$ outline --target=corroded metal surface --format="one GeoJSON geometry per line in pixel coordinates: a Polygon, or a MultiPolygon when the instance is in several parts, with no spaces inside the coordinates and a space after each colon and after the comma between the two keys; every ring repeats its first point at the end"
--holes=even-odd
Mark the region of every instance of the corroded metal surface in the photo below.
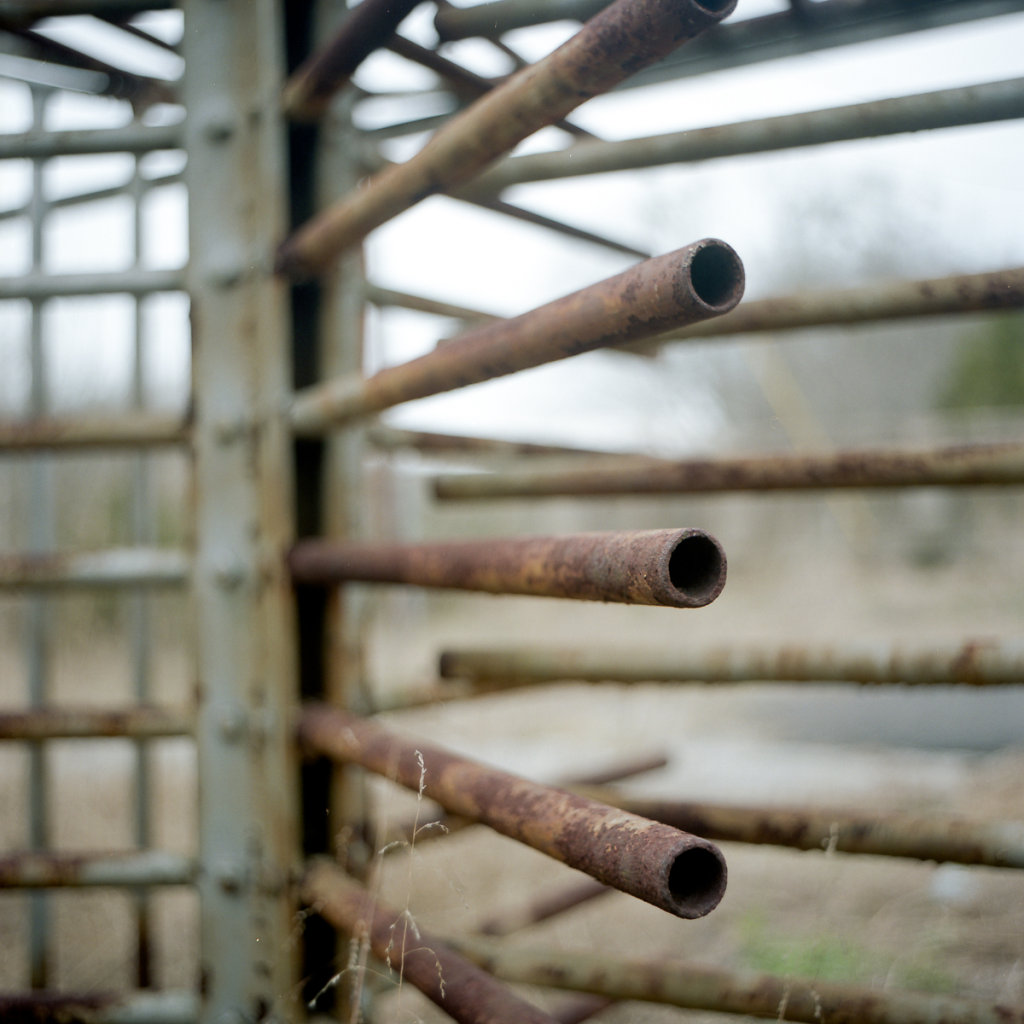
{"type": "Polygon", "coordinates": [[[348,12],[335,36],[303,64],[292,76],[286,85],[283,96],[283,106],[288,115],[299,120],[316,120],[324,114],[333,95],[344,86],[365,58],[389,39],[405,17],[420,0],[364,0],[348,12]]]}
{"type": "Polygon", "coordinates": [[[1015,821],[979,821],[935,815],[923,816],[839,811],[831,809],[739,806],[627,796],[599,787],[581,787],[581,792],[637,814],[717,840],[780,846],[805,850],[823,850],[995,867],[1024,869],[1024,823],[1015,821]]]}
{"type": "Polygon", "coordinates": [[[307,871],[302,887],[304,901],[338,928],[367,943],[374,954],[461,1024],[498,1024],[515,1021],[524,1024],[555,1024],[552,1017],[523,1000],[499,982],[415,924],[408,915],[381,904],[329,862],[315,861],[307,871]]]}
{"type": "Polygon", "coordinates": [[[31,451],[50,448],[69,449],[98,448],[134,448],[165,445],[182,445],[188,438],[188,427],[180,417],[146,413],[131,413],[116,417],[40,418],[26,420],[0,421],[0,451],[31,451]]]}
{"type": "Polygon", "coordinates": [[[313,434],[324,431],[329,425],[416,399],[452,390],[600,348],[618,345],[663,333],[673,327],[720,315],[737,305],[745,288],[742,262],[731,247],[716,239],[704,239],[681,249],[640,263],[620,274],[518,316],[481,325],[414,360],[382,370],[366,380],[359,376],[341,377],[298,393],[291,409],[292,426],[299,434],[313,434]]]}
{"type": "Polygon", "coordinates": [[[295,277],[319,272],[338,252],[358,242],[379,225],[428,196],[463,184],[535,131],[564,117],[587,99],[604,92],[721,20],[734,9],[735,0],[720,2],[689,0],[620,0],[588,22],[581,31],[545,59],[511,77],[441,128],[416,156],[379,174],[364,188],[324,211],[287,240],[278,252],[278,269],[295,277]]]}
{"type": "Polygon", "coordinates": [[[671,341],[778,331],[837,324],[849,324],[1020,308],[1024,307],[1024,267],[1015,267],[993,272],[904,281],[899,280],[846,289],[814,291],[753,301],[716,321],[684,328],[650,342],[652,346],[671,341]]]}
{"type": "Polygon", "coordinates": [[[529,537],[415,545],[340,543],[322,540],[301,541],[289,552],[288,563],[296,583],[326,585],[354,581],[400,583],[422,586],[636,604],[694,608],[707,605],[720,594],[726,581],[726,557],[715,539],[699,529],[681,529],[582,534],[559,537],[529,537]]]}
{"type": "Polygon", "coordinates": [[[436,801],[449,812],[482,822],[497,831],[584,872],[601,881],[681,917],[694,918],[708,914],[720,901],[726,885],[726,867],[719,851],[705,840],[556,788],[535,783],[421,743],[405,740],[369,720],[321,704],[306,707],[300,720],[299,737],[308,751],[360,765],[436,801]]]}
{"type": "Polygon", "coordinates": [[[749,971],[731,972],[672,960],[648,961],[621,959],[536,947],[506,948],[500,941],[472,938],[447,939],[459,951],[506,981],[590,992],[614,999],[637,1000],[785,1021],[837,1024],[1024,1024],[1024,1006],[975,1002],[951,996],[892,990],[881,991],[797,977],[782,977],[749,971]]]}
{"type": "Polygon", "coordinates": [[[1006,120],[1024,117],[1024,77],[831,108],[631,139],[612,141],[583,141],[570,149],[508,158],[476,179],[469,188],[473,195],[493,194],[518,183],[692,162],[908,132],[1006,120]]]}
{"type": "Polygon", "coordinates": [[[0,740],[32,740],[52,738],[118,737],[160,737],[186,735],[191,731],[193,715],[185,712],[149,706],[139,706],[134,708],[108,710],[85,708],[43,708],[29,711],[0,713],[0,740]]]}
{"type": "Polygon", "coordinates": [[[0,888],[37,888],[99,886],[127,887],[188,884],[195,879],[195,865],[192,859],[179,854],[154,850],[130,852],[74,854],[47,852],[25,852],[6,855],[0,859],[0,888]]]}
{"type": "Polygon", "coordinates": [[[1011,486],[1024,484],[1024,443],[1009,442],[952,446],[926,450],[854,450],[823,454],[687,460],[678,462],[637,457],[615,458],[561,471],[513,470],[484,474],[445,474],[434,478],[434,493],[438,499],[459,500],[511,497],[598,496],[614,494],[664,494],[859,488],[888,488],[938,486],[1011,486]]]}
{"type": "Polygon", "coordinates": [[[135,547],[110,549],[94,552],[58,552],[34,554],[0,554],[0,589],[67,587],[173,586],[185,583],[190,562],[184,552],[166,549],[135,547]]]}
{"type": "Polygon", "coordinates": [[[953,643],[922,645],[853,642],[833,645],[765,645],[735,644],[676,651],[611,648],[515,648],[453,649],[441,653],[439,671],[442,678],[471,680],[476,683],[511,686],[565,680],[596,682],[714,682],[735,683],[757,681],[818,682],[849,682],[867,684],[943,685],[956,684],[974,686],[1011,685],[1024,682],[1024,640],[980,638],[953,643]]]}

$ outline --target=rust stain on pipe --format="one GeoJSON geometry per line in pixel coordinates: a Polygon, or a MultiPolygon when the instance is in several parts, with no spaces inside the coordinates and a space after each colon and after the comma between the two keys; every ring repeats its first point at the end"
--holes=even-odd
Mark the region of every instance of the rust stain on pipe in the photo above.
{"type": "Polygon", "coordinates": [[[464,1024],[498,1024],[514,1021],[524,1024],[555,1024],[555,1019],[520,998],[487,973],[452,950],[441,940],[410,924],[406,915],[379,903],[330,862],[315,861],[308,870],[302,886],[303,898],[325,919],[350,935],[367,941],[375,956],[391,965],[405,981],[413,985],[455,1020],[464,1024]]]}
{"type": "Polygon", "coordinates": [[[687,41],[723,19],[735,6],[735,0],[619,0],[585,24],[582,30],[542,61],[520,71],[440,129],[416,156],[377,175],[367,186],[319,214],[284,243],[278,253],[277,270],[296,277],[321,271],[339,252],[356,243],[381,224],[430,195],[462,185],[535,131],[560,119],[588,99],[605,92],[644,67],[665,56],[687,41]]]}
{"type": "Polygon", "coordinates": [[[299,433],[316,433],[332,423],[371,413],[405,402],[459,388],[593,350],[654,336],[676,327],[724,314],[739,302],[745,285],[742,261],[732,248],[718,239],[704,239],[673,252],[644,261],[615,276],[513,318],[495,321],[475,328],[417,359],[382,370],[368,379],[344,377],[299,392],[290,411],[293,428],[299,433]]]}
{"type": "Polygon", "coordinates": [[[580,469],[573,468],[557,472],[532,470],[499,472],[488,474],[446,474],[434,478],[434,495],[441,500],[464,500],[641,494],[722,493],[726,492],[942,486],[1011,486],[1024,484],[1024,444],[1015,441],[941,447],[928,450],[850,450],[817,454],[676,461],[611,456],[580,469]]]}
{"type": "Polygon", "coordinates": [[[360,765],[436,801],[449,812],[471,818],[625,892],[685,919],[704,916],[717,906],[725,891],[726,869],[720,850],[703,839],[554,787],[542,785],[417,742],[402,739],[373,722],[323,704],[306,707],[300,720],[299,739],[309,751],[360,765]]]}
{"type": "Polygon", "coordinates": [[[349,543],[307,539],[295,545],[287,560],[296,583],[328,585],[349,581],[384,582],[478,591],[685,608],[705,607],[721,593],[726,579],[726,558],[716,539],[698,529],[682,529],[582,534],[559,537],[532,537],[414,545],[349,543]]]}

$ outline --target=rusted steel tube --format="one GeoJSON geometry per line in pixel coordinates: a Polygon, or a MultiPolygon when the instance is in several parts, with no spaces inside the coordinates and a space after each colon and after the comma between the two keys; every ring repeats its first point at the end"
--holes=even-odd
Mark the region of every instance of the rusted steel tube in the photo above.
{"type": "Polygon", "coordinates": [[[36,740],[58,738],[134,737],[143,738],[189,735],[192,730],[192,716],[182,711],[144,706],[129,709],[107,710],[86,709],[48,708],[29,711],[0,713],[0,740],[36,740]]]}
{"type": "Polygon", "coordinates": [[[30,451],[49,449],[131,448],[182,445],[188,440],[188,425],[179,417],[139,413],[115,417],[43,418],[0,421],[0,452],[30,451]]]}
{"type": "Polygon", "coordinates": [[[999,271],[921,280],[886,282],[857,288],[803,293],[748,302],[738,310],[719,319],[681,329],[651,341],[651,347],[674,341],[779,331],[833,325],[865,323],[890,320],[1024,308],[1024,268],[1018,267],[999,271]]]}
{"type": "Polygon", "coordinates": [[[491,473],[445,474],[434,477],[434,496],[442,500],[465,500],[567,496],[586,497],[623,494],[630,495],[824,490],[854,488],[1017,486],[1024,484],[1024,443],[1007,442],[943,447],[927,450],[851,450],[824,454],[668,461],[632,456],[560,471],[512,470],[491,473]]]}
{"type": "Polygon", "coordinates": [[[608,90],[637,71],[669,53],[726,16],[736,6],[733,0],[619,0],[586,24],[581,31],[545,59],[517,73],[439,129],[416,156],[379,174],[364,188],[324,211],[284,242],[278,253],[278,270],[296,277],[320,272],[341,251],[357,243],[373,229],[428,196],[468,182],[486,166],[539,129],[562,118],[586,100],[608,90]]]}
{"type": "Polygon", "coordinates": [[[291,118],[303,121],[317,121],[325,112],[332,97],[347,84],[351,76],[363,61],[375,50],[387,43],[402,21],[421,0],[363,0],[359,5],[349,10],[337,32],[326,45],[316,52],[298,68],[286,84],[283,95],[283,108],[291,118]]]}
{"type": "Polygon", "coordinates": [[[188,884],[195,880],[196,867],[192,858],[164,851],[146,850],[134,852],[73,854],[44,852],[24,852],[0,857],[0,889],[13,888],[95,887],[132,887],[188,884]]]}
{"type": "Polygon", "coordinates": [[[183,584],[187,577],[190,562],[184,552],[152,548],[121,548],[95,552],[81,552],[34,554],[0,554],[0,590],[38,588],[75,587],[166,586],[183,584]]]}
{"type": "Polygon", "coordinates": [[[107,993],[94,991],[78,993],[33,990],[22,993],[0,993],[0,1019],[16,1024],[42,1024],[47,1021],[56,1024],[75,1024],[80,1021],[89,1024],[194,1024],[199,1015],[199,998],[195,992],[157,992],[147,991],[107,993]]]}
{"type": "Polygon", "coordinates": [[[364,293],[367,301],[379,307],[393,306],[471,322],[490,322],[501,318],[494,315],[466,307],[408,293],[382,287],[369,282],[364,282],[364,293]]]}
{"type": "Polygon", "coordinates": [[[640,168],[684,163],[902,133],[998,121],[1024,117],[1024,77],[856,104],[619,141],[581,141],[568,150],[545,152],[506,159],[477,178],[468,189],[474,195],[495,194],[515,184],[640,168]]]}
{"type": "Polygon", "coordinates": [[[368,437],[372,444],[383,449],[412,448],[426,454],[437,452],[449,455],[517,456],[522,455],[586,456],[615,454],[604,451],[508,440],[402,429],[376,424],[368,429],[368,437]]]}
{"type": "Polygon", "coordinates": [[[772,845],[805,850],[818,850],[1016,869],[1024,869],[1024,823],[1017,821],[974,821],[962,818],[850,812],[825,809],[781,807],[757,807],[669,800],[624,795],[605,787],[573,787],[581,793],[639,815],[719,841],[772,845]]]}
{"type": "Polygon", "coordinates": [[[442,40],[458,39],[475,36],[496,37],[513,29],[561,19],[583,21],[592,17],[608,4],[610,0],[521,0],[513,3],[491,1],[478,6],[458,7],[451,5],[440,5],[434,20],[435,28],[442,40]]]}
{"type": "Polygon", "coordinates": [[[521,315],[478,326],[415,360],[382,370],[365,381],[361,376],[345,376],[302,391],[295,396],[290,414],[293,429],[300,434],[318,434],[334,424],[412,400],[452,390],[586,352],[661,334],[673,327],[726,313],[740,301],[744,284],[743,265],[733,249],[717,239],[704,239],[681,249],[638,264],[620,274],[521,315]]]}
{"type": "Polygon", "coordinates": [[[515,686],[565,680],[595,682],[637,683],[644,682],[704,683],[783,682],[992,686],[1024,683],[1024,642],[1018,639],[977,638],[951,644],[915,645],[880,642],[814,646],[733,644],[687,650],[563,648],[457,649],[442,652],[438,669],[442,677],[498,686],[515,686]]]}
{"type": "Polygon", "coordinates": [[[494,975],[506,981],[593,993],[617,1000],[639,1000],[682,1007],[811,1024],[849,1022],[860,1024],[1024,1024],[1024,1006],[976,1002],[951,996],[891,990],[883,991],[787,976],[783,977],[749,971],[731,972],[673,960],[647,961],[606,957],[531,946],[508,947],[500,941],[474,937],[447,938],[447,942],[494,975]]]}
{"type": "Polygon", "coordinates": [[[296,583],[326,585],[354,581],[410,584],[419,586],[685,608],[703,607],[715,599],[725,585],[726,558],[716,539],[699,529],[681,529],[582,534],[559,537],[530,537],[412,545],[347,543],[318,540],[301,541],[291,550],[287,561],[296,583]]]}
{"type": "Polygon", "coordinates": [[[306,749],[344,762],[353,762],[435,800],[449,812],[471,818],[586,873],[600,881],[683,918],[701,917],[713,910],[725,892],[726,868],[719,850],[704,840],[550,786],[545,786],[417,742],[401,739],[373,722],[325,705],[312,705],[303,710],[298,735],[306,749]]]}
{"type": "Polygon", "coordinates": [[[358,939],[365,939],[375,956],[389,965],[455,1020],[464,1024],[494,1024],[520,1022],[527,1024],[556,1024],[550,1016],[520,998],[484,971],[447,947],[444,942],[410,922],[407,912],[401,913],[378,902],[334,865],[318,859],[307,870],[302,886],[302,898],[331,924],[358,939]]]}

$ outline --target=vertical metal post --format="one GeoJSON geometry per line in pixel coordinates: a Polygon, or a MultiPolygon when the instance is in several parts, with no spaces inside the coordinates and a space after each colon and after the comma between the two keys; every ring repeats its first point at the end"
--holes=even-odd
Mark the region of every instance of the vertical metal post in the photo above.
{"type": "MultiPolygon", "coordinates": [[[[27,651],[30,707],[40,708],[46,705],[49,686],[51,623],[49,599],[42,595],[32,595],[28,601],[27,651]]],[[[28,542],[29,551],[52,551],[54,534],[51,457],[45,454],[32,460],[30,467],[30,505],[32,512],[28,542]]],[[[41,744],[34,743],[29,752],[29,807],[28,844],[30,849],[41,850],[47,848],[49,829],[46,810],[48,785],[45,752],[41,744]]],[[[49,901],[44,893],[30,895],[29,924],[29,950],[31,988],[45,988],[49,982],[48,933],[49,901]]],[[[32,298],[30,316],[31,416],[45,416],[48,405],[42,321],[42,299],[32,298]]],[[[30,269],[33,274],[42,273],[44,260],[43,245],[44,224],[47,211],[43,182],[44,158],[33,158],[30,204],[31,237],[30,250],[30,269]]],[[[48,91],[32,88],[33,131],[43,131],[48,91]]]]}
{"type": "Polygon", "coordinates": [[[295,920],[287,886],[296,866],[297,785],[291,722],[296,690],[292,598],[281,555],[292,534],[290,441],[281,413],[289,390],[286,288],[270,277],[267,256],[285,229],[283,197],[286,175],[278,98],[281,79],[282,12],[276,0],[186,0],[184,40],[190,230],[189,284],[194,350],[195,557],[193,585],[200,694],[198,717],[202,1022],[292,1020],[303,1016],[296,1005],[295,920]]]}

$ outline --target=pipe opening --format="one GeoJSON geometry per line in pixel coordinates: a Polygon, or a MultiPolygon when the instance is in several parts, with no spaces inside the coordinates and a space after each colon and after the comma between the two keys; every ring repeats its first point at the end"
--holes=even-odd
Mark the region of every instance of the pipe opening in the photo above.
{"type": "Polygon", "coordinates": [[[712,848],[697,846],[683,851],[674,860],[669,870],[668,885],[672,898],[689,916],[698,917],[709,913],[720,901],[724,894],[726,883],[726,868],[721,856],[712,848]]]}
{"type": "Polygon", "coordinates": [[[690,279],[696,295],[707,305],[714,308],[730,308],[738,302],[742,294],[744,283],[744,272],[742,263],[733,249],[721,242],[711,242],[695,252],[690,265],[690,279]]]}
{"type": "Polygon", "coordinates": [[[711,13],[716,14],[729,11],[735,6],[736,0],[700,0],[694,4],[699,8],[711,13]]]}
{"type": "Polygon", "coordinates": [[[724,585],[725,569],[725,556],[717,542],[705,533],[697,532],[682,538],[677,542],[669,557],[668,571],[671,584],[681,592],[695,605],[710,603],[720,592],[724,585]]]}

